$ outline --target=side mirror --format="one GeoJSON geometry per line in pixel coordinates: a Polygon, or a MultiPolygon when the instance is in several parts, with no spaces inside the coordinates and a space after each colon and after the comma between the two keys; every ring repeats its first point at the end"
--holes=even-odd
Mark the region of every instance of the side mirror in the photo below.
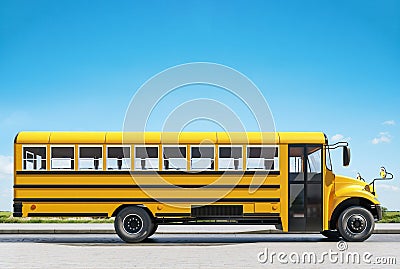
{"type": "Polygon", "coordinates": [[[346,146],[344,146],[343,149],[343,166],[348,166],[350,163],[350,148],[346,146]]]}

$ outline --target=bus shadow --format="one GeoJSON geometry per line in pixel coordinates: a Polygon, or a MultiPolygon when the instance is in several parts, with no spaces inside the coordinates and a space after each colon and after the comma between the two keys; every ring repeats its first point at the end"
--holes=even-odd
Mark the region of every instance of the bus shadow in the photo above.
{"type": "Polygon", "coordinates": [[[4,235],[0,236],[0,243],[34,243],[57,244],[62,244],[86,246],[102,245],[103,246],[116,246],[114,245],[135,247],[136,246],[169,246],[176,245],[180,246],[184,245],[189,246],[212,246],[237,244],[260,243],[269,243],[286,242],[301,243],[308,242],[312,243],[319,242],[335,242],[335,240],[330,240],[318,234],[312,235],[295,235],[291,234],[279,235],[257,234],[157,234],[139,243],[126,243],[120,239],[117,235],[68,235],[64,234],[56,235],[37,235],[4,235]]]}

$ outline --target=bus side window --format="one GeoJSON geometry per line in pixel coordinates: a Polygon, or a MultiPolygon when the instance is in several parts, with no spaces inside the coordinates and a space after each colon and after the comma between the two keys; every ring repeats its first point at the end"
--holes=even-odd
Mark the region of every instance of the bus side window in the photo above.
{"type": "Polygon", "coordinates": [[[218,169],[221,170],[242,170],[243,168],[242,147],[240,146],[221,146],[219,147],[218,164],[218,169]]]}
{"type": "Polygon", "coordinates": [[[214,147],[212,146],[192,146],[191,149],[191,159],[190,164],[191,170],[214,170],[214,147]]]}
{"type": "Polygon", "coordinates": [[[186,156],[186,146],[164,146],[163,149],[163,169],[166,170],[186,170],[187,163],[186,156]]]}
{"type": "Polygon", "coordinates": [[[128,146],[109,146],[107,149],[107,170],[130,170],[131,166],[130,147],[128,146]]]}
{"type": "Polygon", "coordinates": [[[74,147],[67,146],[61,147],[63,146],[53,146],[55,147],[51,147],[51,169],[64,169],[73,170],[74,168],[74,147]]]}
{"type": "Polygon", "coordinates": [[[320,146],[309,146],[306,148],[307,152],[307,173],[308,171],[307,180],[310,181],[321,181],[322,179],[321,172],[322,174],[322,147],[320,146]]]}
{"type": "Polygon", "coordinates": [[[39,146],[41,147],[35,146],[33,147],[29,146],[25,147],[24,145],[23,150],[23,170],[46,170],[46,147],[44,146],[39,146]]]}
{"type": "Polygon", "coordinates": [[[159,166],[158,159],[158,146],[136,146],[135,149],[135,161],[134,159],[135,170],[158,170],[159,166]]]}
{"type": "Polygon", "coordinates": [[[103,161],[102,154],[102,147],[100,146],[80,146],[79,149],[79,163],[78,161],[79,170],[102,170],[102,165],[103,161]]]}
{"type": "Polygon", "coordinates": [[[304,147],[302,146],[290,146],[289,149],[289,181],[293,181],[300,182],[304,181],[305,177],[304,164],[304,147]]]}
{"type": "Polygon", "coordinates": [[[247,146],[247,160],[246,164],[247,170],[270,170],[277,171],[279,170],[279,166],[278,147],[276,146],[247,146]]]}

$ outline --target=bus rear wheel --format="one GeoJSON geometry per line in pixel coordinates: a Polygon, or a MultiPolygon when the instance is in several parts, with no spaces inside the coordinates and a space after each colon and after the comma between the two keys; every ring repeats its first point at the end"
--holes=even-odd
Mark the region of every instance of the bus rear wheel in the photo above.
{"type": "Polygon", "coordinates": [[[159,225],[155,223],[151,232],[150,231],[149,237],[153,235],[154,235],[154,234],[157,230],[158,226],[159,225]]]}
{"type": "Polygon", "coordinates": [[[151,235],[150,234],[153,229],[154,225],[152,219],[149,215],[146,210],[140,207],[135,206],[131,206],[123,209],[118,213],[115,219],[114,224],[115,230],[117,234],[120,238],[126,242],[130,243],[134,243],[141,242],[151,235]]]}
{"type": "Polygon", "coordinates": [[[341,213],[338,220],[338,229],[340,234],[344,240],[348,241],[352,241],[359,242],[364,241],[370,237],[374,229],[375,224],[374,222],[374,218],[370,211],[369,211],[363,207],[358,206],[354,206],[348,208],[341,213]]]}

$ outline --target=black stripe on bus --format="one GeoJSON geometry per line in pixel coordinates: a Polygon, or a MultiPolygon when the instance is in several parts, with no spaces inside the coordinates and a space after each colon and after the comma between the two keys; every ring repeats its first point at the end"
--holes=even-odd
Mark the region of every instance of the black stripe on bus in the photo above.
{"type": "Polygon", "coordinates": [[[106,213],[83,213],[79,212],[81,213],[28,213],[28,217],[108,217],[108,214],[106,213]]]}
{"type": "Polygon", "coordinates": [[[157,199],[151,198],[15,198],[13,202],[75,202],[79,203],[84,202],[90,203],[91,202],[118,202],[116,203],[123,202],[173,202],[177,203],[200,202],[280,202],[280,198],[224,198],[220,199],[206,198],[161,198],[157,199]]]}
{"type": "Polygon", "coordinates": [[[191,213],[155,213],[155,216],[158,217],[190,217],[191,215],[191,213]]]}
{"type": "Polygon", "coordinates": [[[278,213],[244,213],[243,216],[254,217],[278,217],[281,215],[278,213]]]}
{"type": "Polygon", "coordinates": [[[168,188],[168,189],[177,187],[182,188],[201,188],[214,189],[214,188],[218,189],[225,188],[229,189],[233,188],[244,189],[254,188],[267,189],[276,189],[280,188],[280,185],[259,185],[261,186],[253,185],[190,185],[184,184],[170,185],[164,184],[166,185],[132,185],[134,184],[128,185],[124,184],[116,185],[111,185],[103,184],[105,185],[89,184],[18,184],[13,186],[15,188],[19,188],[28,189],[33,188],[31,189],[50,188],[52,189],[69,188],[77,189],[97,188],[101,189],[106,188],[133,189],[142,188],[168,188]]]}
{"type": "MultiPolygon", "coordinates": [[[[243,216],[250,217],[278,217],[281,215],[278,213],[244,213],[243,216]]],[[[155,216],[158,217],[190,217],[191,215],[191,213],[156,213],[155,216]]]]}
{"type": "Polygon", "coordinates": [[[49,171],[35,170],[25,170],[23,171],[16,171],[17,175],[70,175],[127,175],[131,174],[134,175],[152,175],[156,174],[161,175],[199,175],[221,175],[225,174],[230,175],[280,175],[280,171],[250,170],[252,171],[232,171],[228,170],[220,171],[182,171],[178,170],[160,171],[151,170],[147,171],[121,171],[111,170],[107,171],[99,170],[84,171],[64,170],[53,170],[49,171]]]}

